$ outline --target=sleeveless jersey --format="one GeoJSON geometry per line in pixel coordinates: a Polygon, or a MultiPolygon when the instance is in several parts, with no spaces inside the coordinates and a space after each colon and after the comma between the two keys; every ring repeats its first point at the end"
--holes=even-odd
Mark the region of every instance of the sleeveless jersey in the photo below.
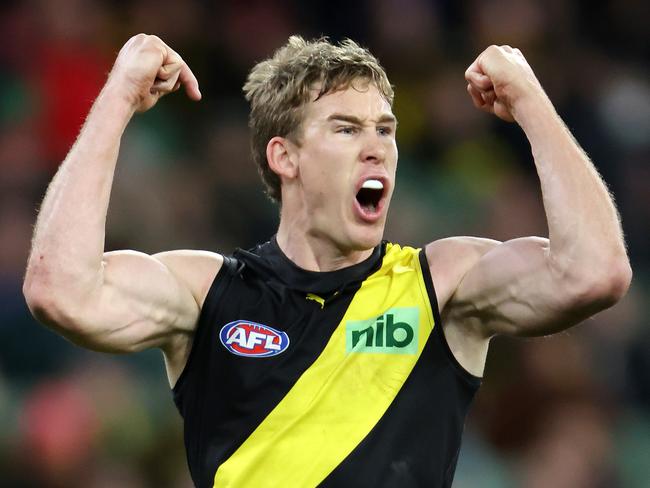
{"type": "Polygon", "coordinates": [[[383,241],[369,258],[359,264],[331,272],[314,272],[301,269],[284,255],[274,239],[249,251],[238,250],[226,258],[205,299],[188,362],[173,389],[174,399],[184,421],[185,442],[191,477],[198,487],[409,487],[450,487],[455,469],[466,412],[481,381],[458,365],[445,340],[425,252],[383,241]]]}

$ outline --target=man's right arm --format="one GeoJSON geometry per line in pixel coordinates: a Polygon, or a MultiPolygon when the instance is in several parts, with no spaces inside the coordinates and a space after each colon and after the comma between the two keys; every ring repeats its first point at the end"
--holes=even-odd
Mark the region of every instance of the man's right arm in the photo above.
{"type": "Polygon", "coordinates": [[[210,253],[180,251],[151,256],[131,251],[104,253],[106,215],[121,137],[133,113],[150,109],[160,97],[184,85],[190,98],[200,100],[197,81],[183,60],[157,37],[140,34],[130,39],[121,50],[106,84],[96,101],[77,140],[49,186],[37,220],[23,289],[27,302],[35,317],[76,343],[92,349],[114,352],[129,352],[151,347],[176,348],[176,337],[190,337],[198,318],[200,306],[211,281],[222,264],[221,256],[210,253]]]}

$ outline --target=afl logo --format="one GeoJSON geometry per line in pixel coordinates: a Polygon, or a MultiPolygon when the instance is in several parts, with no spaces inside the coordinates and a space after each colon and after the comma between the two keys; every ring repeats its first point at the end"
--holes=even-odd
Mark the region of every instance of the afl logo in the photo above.
{"type": "Polygon", "coordinates": [[[289,337],[285,332],[279,331],[265,325],[243,320],[237,320],[227,324],[220,330],[220,339],[222,343],[231,353],[242,356],[253,357],[268,357],[277,355],[285,351],[289,345],[289,337]]]}

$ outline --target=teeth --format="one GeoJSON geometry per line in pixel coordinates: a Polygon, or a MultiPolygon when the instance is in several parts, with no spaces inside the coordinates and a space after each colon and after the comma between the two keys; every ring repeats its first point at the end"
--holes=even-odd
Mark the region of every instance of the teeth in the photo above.
{"type": "Polygon", "coordinates": [[[363,183],[362,188],[367,189],[379,190],[383,190],[384,187],[382,182],[378,180],[374,179],[370,179],[368,180],[367,180],[363,183]]]}

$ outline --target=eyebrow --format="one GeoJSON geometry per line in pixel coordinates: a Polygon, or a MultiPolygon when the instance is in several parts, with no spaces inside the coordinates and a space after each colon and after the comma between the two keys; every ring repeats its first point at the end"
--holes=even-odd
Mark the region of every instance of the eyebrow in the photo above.
{"type": "MultiPolygon", "coordinates": [[[[363,122],[360,118],[353,115],[346,114],[340,113],[334,113],[327,118],[327,121],[341,121],[350,123],[362,126],[363,122]]],[[[397,125],[397,120],[395,116],[391,114],[385,114],[380,116],[376,123],[392,123],[397,125]]]]}

